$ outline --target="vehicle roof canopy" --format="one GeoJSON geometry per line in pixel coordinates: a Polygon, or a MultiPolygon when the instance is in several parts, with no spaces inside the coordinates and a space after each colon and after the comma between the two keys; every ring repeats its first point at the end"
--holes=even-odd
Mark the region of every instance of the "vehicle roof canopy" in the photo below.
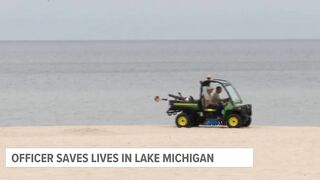
{"type": "MultiPolygon", "coordinates": [[[[211,82],[215,83],[218,83],[224,85],[224,86],[231,85],[231,83],[225,80],[221,79],[215,79],[211,80],[206,80],[206,82],[208,82],[213,83],[211,82]]],[[[208,85],[204,85],[202,82],[201,86],[206,86],[208,85]]]]}

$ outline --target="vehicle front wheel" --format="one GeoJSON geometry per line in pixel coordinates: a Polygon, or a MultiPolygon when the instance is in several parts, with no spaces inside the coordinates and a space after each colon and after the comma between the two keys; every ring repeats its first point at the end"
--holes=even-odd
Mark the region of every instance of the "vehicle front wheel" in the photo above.
{"type": "Polygon", "coordinates": [[[237,128],[241,127],[242,121],[241,117],[239,115],[235,114],[231,114],[227,119],[227,126],[230,128],[237,128]]]}
{"type": "Polygon", "coordinates": [[[191,120],[190,116],[185,113],[183,113],[179,114],[176,118],[176,126],[180,128],[181,127],[190,127],[191,125],[191,120]]]}

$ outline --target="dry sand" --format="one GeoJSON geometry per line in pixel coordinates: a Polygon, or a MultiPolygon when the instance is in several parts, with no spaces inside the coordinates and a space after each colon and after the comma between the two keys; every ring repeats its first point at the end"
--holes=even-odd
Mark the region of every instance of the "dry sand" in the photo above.
{"type": "Polygon", "coordinates": [[[269,179],[285,180],[300,179],[315,180],[320,179],[320,127],[286,127],[254,126],[249,128],[237,129],[199,127],[201,128],[176,128],[173,126],[139,125],[141,126],[67,126],[35,127],[10,127],[0,128],[0,140],[1,144],[0,155],[0,180],[23,179],[25,180],[74,179],[80,180],[109,179],[189,179],[254,180],[269,179]],[[5,168],[5,162],[4,160],[6,147],[250,147],[254,148],[254,168],[5,168]]]}

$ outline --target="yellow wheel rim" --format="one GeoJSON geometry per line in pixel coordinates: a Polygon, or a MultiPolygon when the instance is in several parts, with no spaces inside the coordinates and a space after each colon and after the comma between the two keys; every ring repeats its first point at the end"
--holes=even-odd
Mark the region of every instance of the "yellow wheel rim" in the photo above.
{"type": "Polygon", "coordinates": [[[181,126],[186,126],[187,124],[187,118],[184,116],[180,116],[178,119],[178,124],[181,126]]]}
{"type": "Polygon", "coordinates": [[[230,126],[234,127],[238,125],[239,123],[239,119],[235,117],[231,117],[231,119],[230,117],[228,121],[230,126]]]}

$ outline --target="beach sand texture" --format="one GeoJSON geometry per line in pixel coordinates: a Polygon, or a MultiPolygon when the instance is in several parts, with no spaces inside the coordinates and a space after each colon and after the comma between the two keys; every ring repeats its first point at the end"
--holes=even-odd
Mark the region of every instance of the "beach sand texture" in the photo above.
{"type": "Polygon", "coordinates": [[[303,179],[312,180],[320,179],[320,127],[307,127],[255,126],[248,128],[235,129],[202,127],[196,128],[178,128],[168,125],[108,125],[106,126],[58,126],[18,127],[4,127],[0,128],[0,140],[1,144],[0,153],[0,179],[10,180],[17,179],[15,180],[66,179],[75,179],[79,180],[98,179],[207,179],[234,180],[268,180],[272,179],[283,180],[303,179]],[[250,147],[254,148],[254,168],[5,168],[5,147],[214,147],[250,147]]]}

